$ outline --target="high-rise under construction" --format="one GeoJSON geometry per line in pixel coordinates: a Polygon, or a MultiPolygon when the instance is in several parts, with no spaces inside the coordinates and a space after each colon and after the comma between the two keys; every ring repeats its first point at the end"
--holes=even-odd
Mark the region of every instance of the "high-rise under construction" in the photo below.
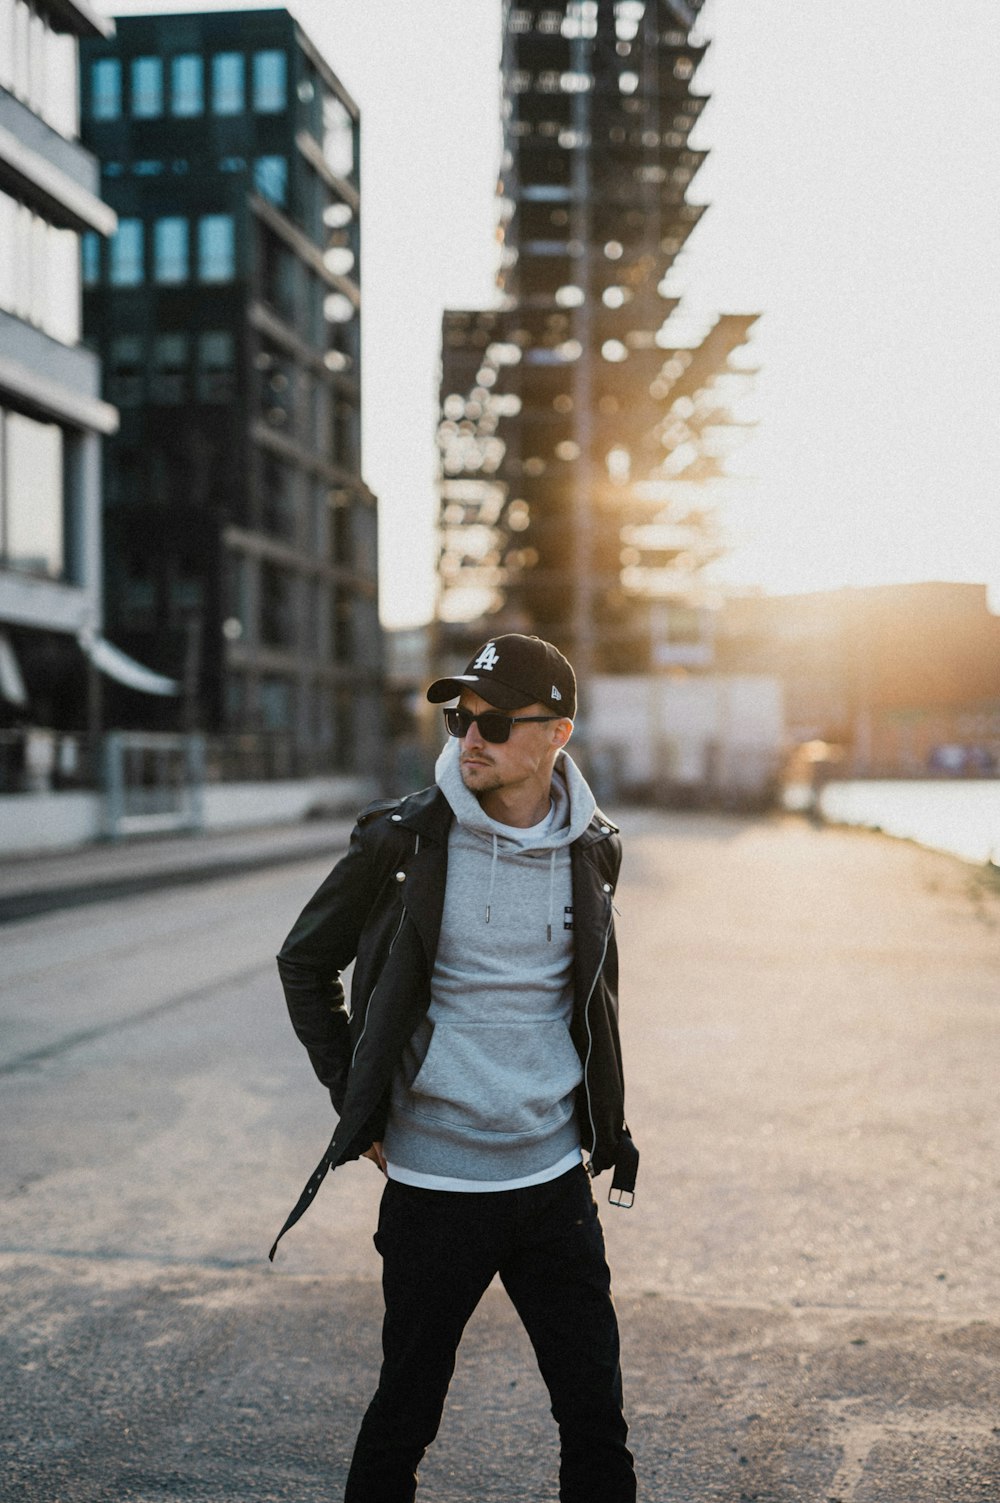
{"type": "Polygon", "coordinates": [[[583,675],[707,661],[699,574],[719,550],[710,484],[722,474],[722,432],[731,421],[720,377],[731,375],[730,357],[745,343],[754,315],[723,315],[693,341],[679,337],[675,262],[705,208],[688,200],[688,190],[706,155],[688,142],[707,101],[693,86],[706,46],[694,29],[701,0],[564,0],[563,4],[505,2],[503,16],[502,93],[503,151],[499,186],[500,300],[493,310],[449,311],[444,315],[441,425],[441,647],[458,653],[488,632],[534,630],[565,648],[583,675]]]}

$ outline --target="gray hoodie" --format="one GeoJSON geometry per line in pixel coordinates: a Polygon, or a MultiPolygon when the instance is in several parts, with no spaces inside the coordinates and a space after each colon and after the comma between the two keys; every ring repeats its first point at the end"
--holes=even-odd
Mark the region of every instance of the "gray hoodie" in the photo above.
{"type": "Polygon", "coordinates": [[[449,1188],[498,1188],[545,1177],[580,1149],[573,1102],[583,1071],[568,1030],[572,1008],[572,894],[569,846],[587,827],[597,806],[585,780],[565,751],[558,757],[553,777],[551,818],[533,830],[518,830],[491,820],[460,778],[458,741],[451,739],[442,752],[436,767],[437,782],[456,816],[449,838],[446,896],[427,1016],[412,1038],[394,1078],[384,1150],[392,1176],[416,1182],[447,1181],[449,1188]]]}

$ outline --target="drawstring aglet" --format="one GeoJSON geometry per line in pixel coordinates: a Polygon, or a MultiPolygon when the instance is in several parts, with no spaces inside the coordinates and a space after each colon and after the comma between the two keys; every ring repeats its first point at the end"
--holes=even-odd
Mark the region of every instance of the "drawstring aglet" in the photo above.
{"type": "Polygon", "coordinates": [[[487,905],[485,911],[485,920],[486,924],[490,924],[490,919],[491,909],[490,905],[487,905]]]}
{"type": "Polygon", "coordinates": [[[552,940],[552,931],[551,924],[547,924],[547,939],[550,944],[552,940]]]}

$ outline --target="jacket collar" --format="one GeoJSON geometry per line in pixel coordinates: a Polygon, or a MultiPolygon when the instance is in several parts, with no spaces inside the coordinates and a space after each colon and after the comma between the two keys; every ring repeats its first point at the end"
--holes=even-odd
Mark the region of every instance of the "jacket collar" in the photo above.
{"type": "Polygon", "coordinates": [[[602,812],[598,807],[588,826],[576,843],[581,849],[586,849],[601,841],[619,833],[619,827],[602,812]]]}
{"type": "Polygon", "coordinates": [[[446,845],[450,828],[454,817],[451,809],[441,790],[435,784],[403,798],[396,811],[395,822],[426,838],[446,845]]]}

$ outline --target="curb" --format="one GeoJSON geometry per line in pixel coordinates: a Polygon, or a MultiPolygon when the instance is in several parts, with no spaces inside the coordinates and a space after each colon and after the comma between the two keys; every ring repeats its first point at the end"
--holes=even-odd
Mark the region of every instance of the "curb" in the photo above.
{"type": "Polygon", "coordinates": [[[311,862],[328,855],[336,859],[347,847],[346,836],[342,845],[312,850],[302,846],[280,849],[269,855],[258,848],[248,855],[201,863],[165,867],[161,869],[57,886],[38,887],[0,895],[0,926],[63,910],[104,902],[141,896],[161,889],[210,882],[253,873],[265,869],[311,862]]]}

